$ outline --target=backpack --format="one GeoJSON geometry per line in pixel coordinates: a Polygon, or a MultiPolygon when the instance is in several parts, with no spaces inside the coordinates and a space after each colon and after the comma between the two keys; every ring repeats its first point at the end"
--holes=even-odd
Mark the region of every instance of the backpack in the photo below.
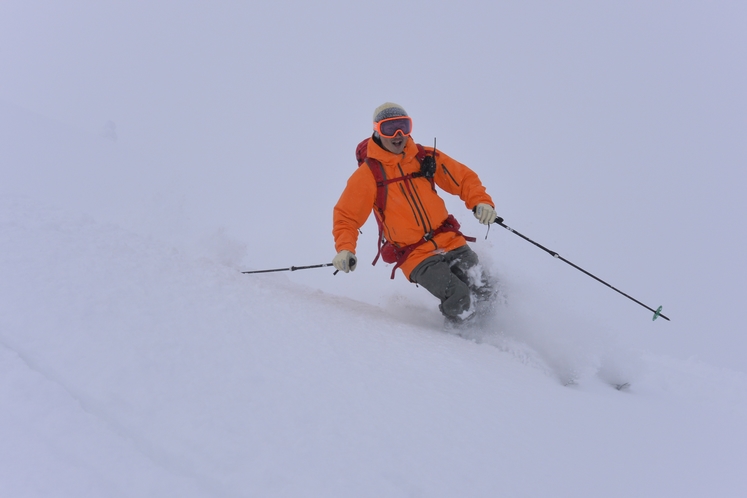
{"type": "Polygon", "coordinates": [[[367,153],[368,137],[356,146],[356,158],[359,167],[364,163],[370,168],[377,185],[377,192],[374,208],[377,212],[376,218],[378,226],[378,252],[371,265],[375,265],[380,256],[385,263],[395,263],[390,279],[394,279],[396,270],[402,265],[413,250],[441,233],[449,231],[454,232],[471,242],[475,242],[476,238],[464,236],[459,230],[461,224],[450,214],[442,225],[429,233],[416,243],[402,247],[398,247],[386,240],[383,234],[384,222],[384,214],[387,198],[388,184],[396,182],[405,182],[405,187],[409,190],[409,185],[406,181],[413,178],[424,177],[430,181],[431,187],[435,193],[435,184],[434,177],[436,169],[436,158],[438,154],[435,149],[432,154],[428,154],[422,145],[416,144],[418,151],[416,158],[421,166],[421,170],[401,177],[386,179],[384,175],[383,166],[378,160],[368,157],[367,153]]]}

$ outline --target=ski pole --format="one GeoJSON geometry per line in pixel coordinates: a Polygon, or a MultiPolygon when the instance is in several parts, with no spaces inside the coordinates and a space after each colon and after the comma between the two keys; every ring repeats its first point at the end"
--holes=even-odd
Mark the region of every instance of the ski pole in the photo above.
{"type": "Polygon", "coordinates": [[[661,317],[668,321],[671,321],[668,317],[661,313],[663,308],[661,305],[655,310],[616,288],[603,280],[573,263],[562,257],[556,252],[551,250],[536,242],[510,227],[503,223],[503,218],[497,216],[494,222],[495,223],[505,228],[512,233],[531,243],[541,249],[553,256],[553,257],[562,261],[589,276],[636,303],[654,313],[653,320],[655,320],[659,317],[661,317]]]}
{"type": "MultiPolygon", "coordinates": [[[[326,264],[321,264],[305,266],[292,266],[288,268],[269,269],[265,270],[243,271],[242,274],[250,274],[265,273],[287,271],[292,271],[310,269],[327,267],[334,266],[334,263],[324,263],[326,264]]],[[[356,256],[352,255],[348,261],[348,266],[354,266],[357,262],[356,256]]],[[[336,275],[340,270],[336,270],[332,275],[336,275]]]]}
{"type": "Polygon", "coordinates": [[[327,267],[334,265],[331,263],[327,263],[323,264],[314,265],[306,266],[292,266],[288,268],[270,269],[265,270],[245,271],[241,272],[244,274],[250,274],[265,273],[287,271],[292,271],[309,269],[327,267]]]}

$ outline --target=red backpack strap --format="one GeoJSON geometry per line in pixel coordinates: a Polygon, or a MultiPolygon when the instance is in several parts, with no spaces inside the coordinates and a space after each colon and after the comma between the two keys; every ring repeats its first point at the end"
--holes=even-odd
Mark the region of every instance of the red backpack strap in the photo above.
{"type": "Polygon", "coordinates": [[[382,165],[378,160],[371,158],[365,158],[364,161],[366,163],[373,175],[377,186],[377,193],[375,202],[375,206],[381,216],[381,220],[383,221],[387,198],[387,190],[386,185],[390,182],[385,179],[382,165]]]}
{"type": "Polygon", "coordinates": [[[384,176],[382,164],[376,159],[365,157],[363,160],[369,168],[373,175],[377,188],[377,192],[375,200],[375,208],[377,212],[376,218],[378,226],[378,248],[376,256],[371,265],[376,264],[381,254],[381,250],[383,242],[383,232],[384,210],[386,205],[387,195],[387,183],[384,176]]]}
{"type": "Polygon", "coordinates": [[[426,157],[427,153],[427,152],[424,147],[420,144],[415,143],[418,149],[418,153],[416,154],[416,158],[420,163],[426,157]]]}
{"type": "Polygon", "coordinates": [[[366,138],[357,145],[356,150],[356,159],[359,167],[365,162],[369,168],[374,178],[377,188],[377,192],[375,200],[375,208],[378,213],[376,217],[379,231],[378,236],[378,247],[377,254],[371,265],[375,265],[381,255],[381,251],[383,242],[383,222],[387,196],[387,183],[383,171],[383,167],[379,161],[368,157],[367,148],[370,139],[366,138]]]}
{"type": "Polygon", "coordinates": [[[359,166],[364,162],[367,156],[367,147],[369,139],[367,137],[357,145],[356,150],[356,159],[359,166]]]}

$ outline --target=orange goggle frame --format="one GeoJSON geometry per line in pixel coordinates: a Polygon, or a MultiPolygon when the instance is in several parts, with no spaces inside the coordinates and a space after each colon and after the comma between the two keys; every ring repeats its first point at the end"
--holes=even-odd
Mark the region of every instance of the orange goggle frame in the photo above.
{"type": "Polygon", "coordinates": [[[394,138],[399,132],[404,136],[409,136],[412,131],[412,118],[405,116],[398,116],[396,117],[388,118],[374,123],[374,130],[381,136],[385,138],[394,138]]]}

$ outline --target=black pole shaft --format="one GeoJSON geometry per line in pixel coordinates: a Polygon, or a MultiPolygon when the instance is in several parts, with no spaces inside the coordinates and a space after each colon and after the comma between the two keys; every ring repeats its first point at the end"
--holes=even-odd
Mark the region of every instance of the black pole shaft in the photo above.
{"type": "Polygon", "coordinates": [[[554,257],[564,262],[594,279],[629,299],[656,314],[654,315],[665,319],[671,321],[669,318],[662,314],[659,310],[655,310],[627,294],[623,292],[601,279],[559,255],[557,252],[551,250],[529,238],[503,223],[503,219],[499,217],[494,222],[505,228],[512,233],[531,243],[554,257]]]}
{"type": "Polygon", "coordinates": [[[268,273],[272,272],[293,271],[309,269],[327,267],[334,265],[331,263],[325,263],[327,264],[322,264],[306,266],[292,266],[288,268],[270,269],[266,270],[244,271],[241,273],[246,274],[268,273]]]}

